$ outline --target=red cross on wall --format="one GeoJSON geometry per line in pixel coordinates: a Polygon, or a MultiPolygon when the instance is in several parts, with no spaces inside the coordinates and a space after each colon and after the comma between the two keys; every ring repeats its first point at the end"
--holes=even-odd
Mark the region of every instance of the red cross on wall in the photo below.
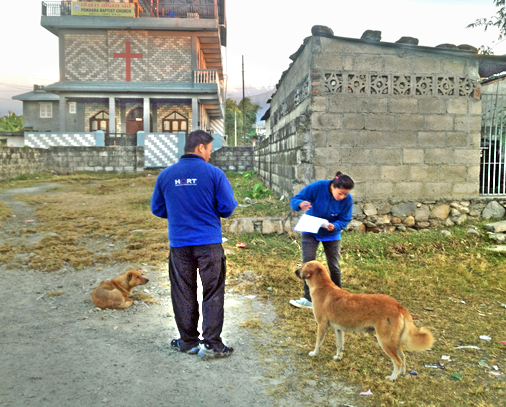
{"type": "Polygon", "coordinates": [[[126,50],[125,53],[114,53],[114,58],[125,58],[126,60],[126,81],[129,82],[131,81],[131,59],[134,58],[143,58],[143,54],[139,53],[131,53],[130,42],[131,41],[125,41],[125,46],[126,50]]]}

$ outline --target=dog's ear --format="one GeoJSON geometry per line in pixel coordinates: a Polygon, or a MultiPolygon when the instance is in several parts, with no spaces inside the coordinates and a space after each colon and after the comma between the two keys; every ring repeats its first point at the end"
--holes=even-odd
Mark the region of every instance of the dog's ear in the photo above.
{"type": "Polygon", "coordinates": [[[130,270],[130,272],[128,272],[127,276],[127,280],[129,281],[133,278],[133,274],[130,270]]]}

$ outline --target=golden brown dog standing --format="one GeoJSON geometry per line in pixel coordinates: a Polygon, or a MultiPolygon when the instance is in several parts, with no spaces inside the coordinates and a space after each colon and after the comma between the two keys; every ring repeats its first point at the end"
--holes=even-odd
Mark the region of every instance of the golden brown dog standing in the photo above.
{"type": "Polygon", "coordinates": [[[402,347],[408,350],[420,351],[430,348],[434,341],[431,332],[426,328],[416,329],[409,311],[391,297],[383,294],[353,294],[340,288],[333,283],[324,267],[317,261],[311,261],[304,264],[302,268],[296,271],[297,276],[305,280],[310,290],[314,314],[318,324],[316,344],[314,351],[309,352],[309,356],[317,356],[323,342],[328,327],[334,328],[336,333],[337,352],[333,360],[341,360],[344,348],[344,332],[370,332],[375,330],[378,342],[391,359],[394,368],[391,376],[385,378],[394,381],[398,375],[406,373],[406,362],[402,347]]]}
{"type": "Polygon", "coordinates": [[[136,286],[146,284],[149,280],[141,275],[140,269],[128,271],[124,274],[109,281],[103,282],[91,292],[93,302],[99,307],[103,309],[106,308],[121,309],[130,307],[133,303],[133,299],[129,298],[133,290],[136,286]]]}

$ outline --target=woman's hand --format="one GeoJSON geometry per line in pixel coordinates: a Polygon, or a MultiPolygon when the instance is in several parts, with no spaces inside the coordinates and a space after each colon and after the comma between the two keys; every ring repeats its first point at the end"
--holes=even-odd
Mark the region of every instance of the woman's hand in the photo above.
{"type": "Polygon", "coordinates": [[[328,231],[331,232],[335,229],[335,226],[331,223],[330,222],[327,228],[328,231]]]}
{"type": "Polygon", "coordinates": [[[308,201],[302,201],[299,205],[300,209],[308,211],[311,207],[311,203],[308,201]]]}

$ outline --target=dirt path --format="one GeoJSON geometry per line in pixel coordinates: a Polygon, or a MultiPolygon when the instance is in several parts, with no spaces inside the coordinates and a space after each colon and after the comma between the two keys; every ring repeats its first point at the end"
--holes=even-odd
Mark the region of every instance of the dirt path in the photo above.
{"type": "MultiPolygon", "coordinates": [[[[126,310],[96,310],[89,293],[96,285],[138,265],[120,264],[100,269],[92,267],[80,271],[62,270],[52,273],[31,272],[24,264],[30,253],[18,255],[12,263],[0,265],[0,295],[2,299],[0,327],[0,406],[125,406],[129,405],[152,406],[207,406],[211,407],[258,406],[349,405],[350,391],[336,381],[327,383],[322,388],[318,382],[305,381],[298,383],[296,370],[285,363],[284,358],[265,360],[258,355],[256,344],[273,344],[267,332],[261,332],[260,337],[239,325],[247,319],[259,318],[266,323],[274,322],[276,315],[269,305],[241,295],[226,295],[223,340],[237,351],[230,358],[204,361],[197,357],[179,353],[170,349],[170,339],[177,337],[167,282],[167,271],[144,266],[150,282],[138,290],[147,290],[160,301],[153,306],[139,301],[126,310]],[[279,393],[288,384],[291,391],[279,393]]],[[[13,199],[15,193],[40,193],[52,188],[53,184],[42,184],[37,187],[3,192],[0,196],[13,210],[16,216],[4,222],[0,231],[0,241],[13,243],[27,237],[19,232],[26,227],[25,220],[31,220],[30,229],[38,229],[34,208],[13,199]]],[[[34,232],[29,238],[31,242],[38,242],[45,236],[34,232]]]]}

